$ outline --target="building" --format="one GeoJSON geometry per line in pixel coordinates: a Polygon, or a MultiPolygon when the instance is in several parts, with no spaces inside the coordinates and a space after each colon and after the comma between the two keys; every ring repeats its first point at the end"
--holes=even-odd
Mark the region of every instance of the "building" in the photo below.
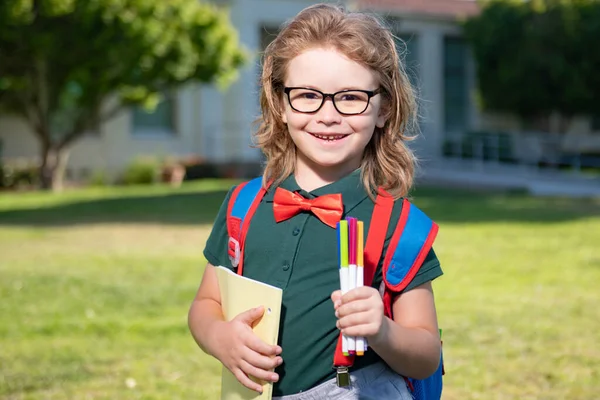
{"type": "MultiPolygon", "coordinates": [[[[214,0],[230,9],[232,22],[238,30],[241,42],[256,55],[254,61],[243,69],[238,80],[224,92],[207,85],[191,85],[170,95],[152,115],[136,109],[120,115],[79,140],[72,149],[69,161],[69,169],[74,178],[84,177],[95,171],[103,171],[114,176],[136,157],[144,156],[165,157],[181,157],[193,155],[218,163],[238,162],[253,163],[260,161],[259,151],[251,147],[251,135],[252,125],[258,113],[258,95],[259,55],[281,24],[315,1],[303,0],[214,0]]],[[[442,159],[444,146],[471,129],[519,130],[518,122],[509,116],[483,115],[478,111],[474,101],[475,67],[467,45],[461,36],[460,19],[479,12],[475,0],[346,0],[346,4],[351,9],[372,10],[385,18],[398,36],[406,43],[405,59],[415,85],[419,88],[421,112],[421,137],[412,144],[419,156],[427,161],[436,161],[442,159]]],[[[32,157],[38,155],[38,143],[22,121],[8,116],[0,116],[0,136],[3,158],[32,157]]],[[[585,119],[572,124],[578,132],[591,132],[590,123],[585,119]]],[[[569,143],[597,143],[599,135],[590,135],[578,141],[569,140],[569,143]]]]}

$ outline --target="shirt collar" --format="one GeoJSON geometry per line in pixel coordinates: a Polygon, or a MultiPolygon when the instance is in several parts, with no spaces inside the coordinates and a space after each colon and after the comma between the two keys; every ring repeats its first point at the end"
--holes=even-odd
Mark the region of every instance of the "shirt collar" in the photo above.
{"type": "MultiPolygon", "coordinates": [[[[307,198],[313,198],[328,194],[341,193],[344,206],[344,212],[347,214],[368,196],[361,179],[361,169],[357,169],[348,175],[337,181],[309,192],[304,191],[297,183],[293,174],[288,177],[278,186],[289,191],[296,192],[307,198]]],[[[275,187],[271,187],[265,195],[265,201],[272,202],[274,197],[275,187]]]]}

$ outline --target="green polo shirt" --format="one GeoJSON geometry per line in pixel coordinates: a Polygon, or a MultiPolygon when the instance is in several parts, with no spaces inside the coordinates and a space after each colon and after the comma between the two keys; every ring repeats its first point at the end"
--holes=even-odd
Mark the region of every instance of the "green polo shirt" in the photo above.
{"type": "MultiPolygon", "coordinates": [[[[283,363],[276,371],[281,378],[274,386],[273,396],[294,394],[307,390],[335,376],[332,366],[334,353],[339,333],[330,294],[339,288],[338,255],[336,230],[326,225],[311,213],[301,213],[277,224],[274,219],[272,205],[275,188],[270,188],[257,209],[250,225],[245,244],[244,275],[283,289],[283,303],[279,336],[279,344],[282,348],[283,363]]],[[[341,193],[344,205],[344,217],[351,216],[364,221],[364,233],[368,232],[374,204],[367,194],[360,179],[360,170],[356,170],[341,180],[307,193],[299,187],[292,175],[279,186],[290,191],[297,191],[306,198],[312,198],[327,194],[341,193]]],[[[217,216],[204,252],[207,261],[214,265],[230,266],[227,249],[228,236],[226,226],[227,206],[232,190],[226,197],[217,216]]],[[[432,249],[407,290],[439,277],[442,273],[438,259],[432,249]]],[[[385,242],[384,253],[391,238],[402,208],[402,201],[396,201],[394,207],[385,242]]],[[[372,350],[368,350],[364,356],[355,358],[355,369],[374,363],[381,358],[372,350]]],[[[382,278],[382,257],[374,278],[373,287],[379,288],[382,278]]]]}

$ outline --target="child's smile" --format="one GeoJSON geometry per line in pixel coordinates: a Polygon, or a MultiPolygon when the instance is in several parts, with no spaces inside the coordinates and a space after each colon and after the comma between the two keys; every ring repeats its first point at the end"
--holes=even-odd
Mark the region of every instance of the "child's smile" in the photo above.
{"type": "Polygon", "coordinates": [[[324,133],[319,133],[307,132],[310,134],[314,137],[321,141],[328,142],[338,142],[348,137],[350,135],[346,134],[324,133]]]}

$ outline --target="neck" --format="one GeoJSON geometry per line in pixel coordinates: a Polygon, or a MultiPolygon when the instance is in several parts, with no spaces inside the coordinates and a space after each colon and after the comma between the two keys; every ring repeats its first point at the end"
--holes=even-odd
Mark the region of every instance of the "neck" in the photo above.
{"type": "Polygon", "coordinates": [[[359,165],[340,165],[332,167],[326,167],[318,166],[308,160],[298,158],[296,162],[295,173],[294,173],[297,184],[304,190],[309,192],[337,181],[348,175],[361,166],[359,165]]]}

